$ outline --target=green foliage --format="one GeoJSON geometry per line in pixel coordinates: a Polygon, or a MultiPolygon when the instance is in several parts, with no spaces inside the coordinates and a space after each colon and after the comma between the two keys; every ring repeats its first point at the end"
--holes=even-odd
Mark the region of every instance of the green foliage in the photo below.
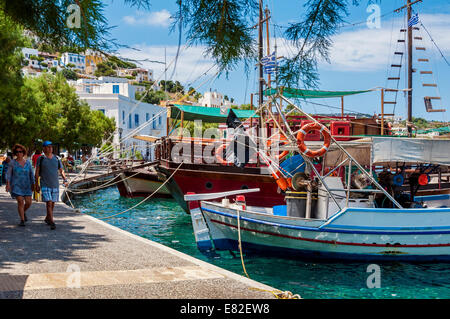
{"type": "Polygon", "coordinates": [[[229,70],[236,66],[243,59],[248,59],[255,56],[255,42],[250,25],[255,23],[252,19],[255,15],[255,11],[258,7],[257,2],[253,0],[176,0],[179,5],[179,10],[175,17],[176,21],[173,26],[172,30],[174,30],[176,25],[183,28],[187,28],[186,33],[186,37],[189,45],[201,44],[205,44],[207,48],[205,53],[212,57],[221,70],[229,70]]]}
{"type": "MultiPolygon", "coordinates": [[[[40,42],[55,49],[65,48],[72,52],[77,49],[83,48],[87,48],[107,50],[117,46],[114,40],[109,38],[109,29],[108,24],[104,15],[104,10],[105,4],[100,0],[69,1],[69,0],[58,1],[50,0],[0,0],[0,10],[13,22],[34,33],[40,40],[40,42]],[[71,28],[67,27],[67,21],[69,14],[67,11],[68,6],[73,3],[80,4],[81,18],[81,28],[71,28]]],[[[150,5],[150,0],[124,0],[125,4],[141,8],[148,9],[150,5]]]]}
{"type": "MultiPolygon", "coordinates": [[[[337,32],[339,26],[347,15],[348,0],[339,0],[335,1],[327,0],[309,0],[303,5],[306,9],[306,16],[301,22],[295,23],[291,23],[290,27],[284,32],[287,39],[291,40],[298,51],[295,56],[285,59],[281,64],[279,68],[279,79],[281,83],[287,86],[301,82],[307,87],[317,87],[319,78],[317,70],[317,63],[318,59],[323,59],[329,62],[329,49],[332,45],[331,37],[337,32]]],[[[353,0],[353,4],[357,5],[359,1],[353,0]]]]}
{"type": "MultiPolygon", "coordinates": [[[[233,107],[234,106],[236,105],[233,105],[232,106],[232,108],[235,108],[243,110],[251,110],[252,108],[251,104],[241,104],[239,107],[235,106],[237,107],[233,107]]],[[[255,109],[254,106],[253,109],[255,109]]]]}
{"type": "MultiPolygon", "coordinates": [[[[436,128],[449,126],[448,125],[448,123],[443,122],[427,121],[426,119],[418,117],[412,117],[412,122],[414,126],[418,129],[436,128]]],[[[404,126],[406,126],[406,121],[405,120],[400,122],[404,126]]]]}
{"type": "Polygon", "coordinates": [[[201,93],[197,93],[194,95],[194,99],[196,99],[198,101],[202,96],[202,94],[201,93]]]}
{"type": "Polygon", "coordinates": [[[102,140],[110,135],[115,129],[115,123],[113,119],[106,118],[101,111],[91,111],[89,106],[84,102],[80,102],[75,91],[67,82],[62,74],[58,72],[56,76],[49,74],[43,74],[39,77],[25,79],[20,89],[14,110],[14,114],[8,113],[3,123],[8,123],[7,127],[2,125],[2,137],[0,147],[10,147],[16,142],[33,148],[35,140],[51,140],[72,151],[76,149],[82,144],[100,146],[102,140]]]}
{"type": "Polygon", "coordinates": [[[62,75],[68,80],[77,80],[78,78],[77,73],[70,69],[63,69],[61,72],[62,75]]]}
{"type": "Polygon", "coordinates": [[[23,102],[20,97],[23,84],[23,80],[20,71],[22,64],[22,55],[20,49],[25,43],[24,39],[22,35],[22,30],[0,11],[0,124],[0,148],[10,145],[11,137],[21,132],[17,128],[26,124],[27,122],[28,107],[23,102]]]}
{"type": "MultiPolygon", "coordinates": [[[[202,122],[202,129],[201,135],[203,136],[204,131],[211,128],[218,129],[219,123],[212,123],[202,122]]],[[[194,121],[184,121],[183,126],[183,128],[186,128],[190,133],[192,138],[194,135],[194,121]]]]}
{"type": "Polygon", "coordinates": [[[109,56],[107,61],[111,67],[118,68],[116,67],[124,68],[128,69],[137,68],[136,64],[126,61],[124,61],[117,57],[112,55],[110,56],[109,56]]]}
{"type": "Polygon", "coordinates": [[[143,158],[143,157],[140,151],[136,151],[135,154],[135,158],[138,160],[142,160],[143,158]]]}
{"type": "Polygon", "coordinates": [[[174,81],[169,80],[169,81],[160,80],[159,85],[162,91],[166,91],[170,93],[184,93],[184,86],[178,81],[172,82],[174,81]]]}
{"type": "Polygon", "coordinates": [[[106,63],[102,63],[104,62],[97,64],[97,68],[94,74],[99,77],[100,76],[116,76],[116,71],[113,70],[111,66],[106,63]]]}
{"type": "MultiPolygon", "coordinates": [[[[145,96],[142,101],[148,103],[157,105],[161,104],[159,103],[166,98],[165,93],[162,91],[158,91],[150,90],[145,96]]],[[[135,97],[136,100],[140,100],[142,97],[144,93],[136,92],[135,97]]]]}
{"type": "Polygon", "coordinates": [[[50,68],[51,72],[56,73],[57,71],[57,67],[54,67],[54,66],[50,68]]]}
{"type": "Polygon", "coordinates": [[[100,146],[102,140],[111,134],[115,128],[115,124],[113,119],[106,118],[102,112],[98,111],[91,111],[89,106],[84,102],[80,102],[74,89],[69,85],[60,73],[55,76],[51,75],[43,75],[37,78],[32,78],[26,79],[25,84],[26,89],[31,93],[40,116],[37,120],[39,124],[35,127],[34,134],[34,139],[40,138],[44,140],[49,139],[70,150],[76,149],[78,145],[84,144],[100,146]]]}

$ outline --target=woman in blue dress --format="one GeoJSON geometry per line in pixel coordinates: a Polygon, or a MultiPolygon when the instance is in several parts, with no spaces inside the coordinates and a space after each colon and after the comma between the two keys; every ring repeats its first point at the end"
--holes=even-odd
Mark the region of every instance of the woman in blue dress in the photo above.
{"type": "Polygon", "coordinates": [[[12,150],[16,158],[11,161],[8,168],[7,177],[6,191],[11,192],[11,196],[17,200],[18,206],[18,211],[21,221],[19,225],[21,226],[25,226],[25,222],[27,218],[25,213],[31,205],[32,201],[32,193],[34,190],[34,175],[32,165],[30,160],[26,160],[24,157],[27,153],[27,149],[23,146],[19,144],[15,144],[12,150]]]}

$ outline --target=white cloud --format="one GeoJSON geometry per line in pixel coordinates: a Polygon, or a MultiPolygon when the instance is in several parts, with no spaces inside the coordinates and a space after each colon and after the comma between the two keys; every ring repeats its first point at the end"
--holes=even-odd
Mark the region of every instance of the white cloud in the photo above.
{"type": "MultiPolygon", "coordinates": [[[[385,69],[392,60],[397,44],[396,40],[401,39],[399,30],[401,25],[399,20],[394,20],[394,28],[391,28],[392,24],[392,20],[388,21],[383,21],[383,27],[380,29],[372,29],[366,28],[353,31],[349,31],[341,33],[333,37],[334,44],[330,56],[331,64],[326,63],[322,63],[320,67],[343,71],[372,71],[385,69]]],[[[447,35],[450,27],[450,15],[446,14],[433,15],[425,14],[420,16],[421,21],[431,34],[436,42],[444,53],[450,53],[450,39],[447,35]]],[[[421,31],[414,31],[414,36],[421,36],[424,40],[416,43],[427,48],[427,54],[433,55],[436,50],[425,31],[421,27],[421,31]]]]}
{"type": "MultiPolygon", "coordinates": [[[[164,79],[164,64],[151,62],[141,60],[147,60],[164,62],[165,58],[165,50],[166,48],[167,76],[167,80],[177,80],[186,86],[193,86],[195,89],[207,79],[212,77],[217,71],[217,68],[212,66],[214,65],[214,61],[203,55],[204,47],[199,46],[195,47],[187,47],[183,44],[180,48],[180,54],[179,54],[174,75],[172,79],[170,78],[173,72],[175,64],[175,59],[178,47],[176,45],[168,46],[155,46],[142,44],[132,46],[140,51],[129,49],[123,49],[119,51],[119,55],[124,58],[132,59],[138,61],[143,61],[138,63],[142,67],[154,70],[154,79],[159,81],[164,79]],[[212,67],[212,68],[205,76],[204,73],[212,67]]],[[[201,92],[207,89],[207,82],[204,86],[198,89],[201,92]]]]}
{"type": "Polygon", "coordinates": [[[124,22],[130,25],[144,25],[153,26],[168,27],[171,22],[171,16],[170,12],[165,9],[160,10],[162,11],[145,12],[137,11],[135,16],[124,16],[123,19],[124,22]]]}
{"type": "MultiPolygon", "coordinates": [[[[394,26],[392,29],[392,20],[382,21],[382,28],[378,29],[360,28],[356,30],[342,32],[332,37],[333,45],[330,51],[330,58],[331,64],[322,60],[318,66],[322,69],[328,69],[338,71],[347,71],[366,72],[384,70],[389,66],[389,62],[392,61],[396,47],[400,35],[401,21],[397,19],[394,22],[394,26]]],[[[434,14],[436,15],[422,14],[420,19],[445,55],[450,55],[450,38],[448,35],[450,28],[450,14],[434,14]]],[[[294,48],[291,42],[281,38],[277,38],[278,52],[278,56],[285,56],[292,57],[298,49],[294,48]]],[[[420,46],[424,46],[428,49],[426,53],[442,60],[436,50],[425,31],[422,28],[417,36],[422,36],[423,40],[420,46]]]]}

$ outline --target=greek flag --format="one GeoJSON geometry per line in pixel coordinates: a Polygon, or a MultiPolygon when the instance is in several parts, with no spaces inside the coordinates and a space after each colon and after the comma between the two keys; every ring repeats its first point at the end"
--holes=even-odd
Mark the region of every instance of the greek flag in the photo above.
{"type": "Polygon", "coordinates": [[[263,57],[261,60],[262,66],[263,64],[264,73],[267,74],[274,74],[276,70],[277,64],[275,53],[274,51],[271,55],[263,57]]]}
{"type": "Polygon", "coordinates": [[[411,27],[419,23],[419,19],[418,14],[415,14],[415,16],[414,14],[408,22],[408,27],[411,27]]]}

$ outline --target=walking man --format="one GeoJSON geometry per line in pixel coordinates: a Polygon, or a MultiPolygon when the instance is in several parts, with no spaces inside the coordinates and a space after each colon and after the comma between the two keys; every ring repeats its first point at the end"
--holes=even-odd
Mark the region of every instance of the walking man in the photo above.
{"type": "Polygon", "coordinates": [[[43,144],[43,155],[38,158],[37,162],[35,175],[36,183],[35,183],[37,191],[42,190],[42,199],[46,204],[46,210],[47,214],[44,221],[50,226],[52,230],[56,228],[53,217],[54,203],[59,201],[59,186],[58,171],[63,178],[65,187],[67,184],[67,179],[63,170],[63,166],[61,162],[53,153],[52,143],[46,140],[43,144]],[[37,184],[40,176],[40,186],[37,184]]]}

